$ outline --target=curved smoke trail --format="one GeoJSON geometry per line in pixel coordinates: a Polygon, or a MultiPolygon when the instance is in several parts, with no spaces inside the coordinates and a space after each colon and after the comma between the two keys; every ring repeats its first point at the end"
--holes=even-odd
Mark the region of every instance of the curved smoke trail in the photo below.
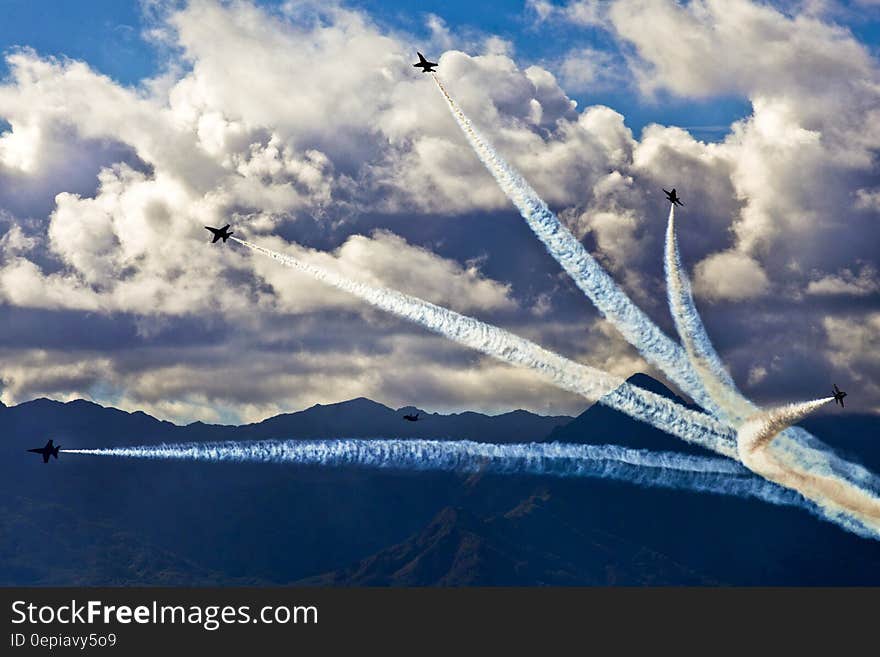
{"type": "Polygon", "coordinates": [[[666,234],[664,266],[669,307],[678,333],[690,362],[697,373],[707,393],[712,399],[725,419],[738,424],[759,410],[740,393],[711,342],[696,307],[689,282],[683,270],[675,230],[675,206],[671,204],[666,234]]]}
{"type": "Polygon", "coordinates": [[[705,414],[687,409],[665,397],[626,383],[618,377],[563,357],[511,333],[455,312],[394,290],[367,285],[294,258],[251,243],[233,236],[233,241],[357,297],[376,307],[423,326],[463,345],[512,364],[530,368],[560,387],[609,406],[685,440],[733,458],[736,454],[734,433],[725,425],[705,414]]]}
{"type": "MultiPolygon", "coordinates": [[[[519,173],[503,160],[488,141],[476,130],[442,85],[436,74],[434,79],[454,118],[477,155],[550,253],[609,321],[613,323],[627,340],[697,402],[722,420],[736,424],[759,410],[738,392],[710,342],[689,293],[689,284],[680,286],[678,293],[670,298],[681,307],[673,312],[678,330],[684,342],[691,345],[691,355],[668,337],[635,305],[560,221],[519,173]]],[[[799,427],[788,427],[776,442],[797,461],[846,479],[852,484],[880,490],[880,479],[861,466],[848,462],[834,454],[816,438],[799,427]]],[[[685,279],[678,266],[680,282],[685,279]]]]}
{"type": "Polygon", "coordinates": [[[639,485],[706,492],[759,499],[773,504],[796,506],[815,512],[812,506],[796,494],[756,477],[739,464],[728,459],[623,448],[615,445],[583,445],[552,443],[493,444],[462,441],[379,439],[339,439],[313,441],[283,440],[239,441],[132,447],[61,450],[73,454],[160,459],[279,463],[329,467],[354,467],[408,471],[483,472],[495,474],[602,478],[629,482],[639,485]]]}
{"type": "Polygon", "coordinates": [[[549,252],[597,308],[646,359],[658,367],[685,392],[704,408],[717,413],[718,408],[689,362],[683,349],[660,330],[632,301],[557,217],[524,178],[496,152],[494,148],[473,126],[445,89],[437,76],[433,74],[433,79],[448,105],[453,116],[476,154],[549,252]]]}
{"type": "Polygon", "coordinates": [[[768,410],[751,417],[740,427],[737,440],[738,454],[743,464],[755,473],[788,489],[796,491],[816,504],[827,517],[856,533],[873,538],[880,538],[880,498],[829,469],[829,463],[821,452],[812,454],[785,449],[781,454],[772,449],[774,440],[781,431],[834,399],[830,397],[768,410]]]}
{"type": "MultiPolygon", "coordinates": [[[[817,400],[769,411],[770,415],[758,415],[757,425],[753,422],[740,430],[739,440],[741,451],[744,439],[748,445],[758,438],[768,446],[773,442],[771,451],[775,467],[787,468],[793,472],[809,473],[824,480],[841,481],[841,485],[856,490],[868,489],[868,495],[880,493],[880,480],[863,466],[847,461],[838,456],[827,446],[802,428],[790,426],[829,401],[817,400]]],[[[694,302],[689,282],[682,266],[675,233],[674,206],[671,206],[666,236],[665,267],[670,310],[685,349],[708,392],[731,420],[740,423],[755,417],[760,410],[739,392],[710,341],[694,302]]],[[[777,472],[775,481],[780,483],[777,472]]]]}

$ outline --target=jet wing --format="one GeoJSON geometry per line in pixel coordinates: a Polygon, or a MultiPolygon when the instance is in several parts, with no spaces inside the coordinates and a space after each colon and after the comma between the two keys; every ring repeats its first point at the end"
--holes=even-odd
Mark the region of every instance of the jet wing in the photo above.
{"type": "Polygon", "coordinates": [[[43,458],[43,463],[48,463],[49,459],[49,453],[47,450],[40,448],[36,448],[27,450],[29,452],[41,454],[43,458]]]}

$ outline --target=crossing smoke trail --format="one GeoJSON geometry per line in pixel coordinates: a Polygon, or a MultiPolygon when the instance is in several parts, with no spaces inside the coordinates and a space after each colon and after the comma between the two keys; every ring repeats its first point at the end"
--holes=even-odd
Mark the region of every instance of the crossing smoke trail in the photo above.
{"type": "Polygon", "coordinates": [[[269,257],[287,266],[307,274],[320,281],[349,293],[376,307],[423,326],[456,342],[512,364],[530,368],[562,388],[602,403],[678,437],[732,458],[736,458],[735,437],[731,429],[705,414],[687,409],[662,396],[629,384],[617,377],[563,357],[511,333],[425,301],[390,289],[375,287],[349,279],[338,274],[232,236],[232,240],[251,250],[269,257]]]}
{"type": "MultiPolygon", "coordinates": [[[[709,393],[733,421],[741,423],[758,413],[759,409],[738,391],[711,343],[695,305],[688,280],[681,263],[675,232],[674,207],[671,205],[666,237],[665,266],[670,310],[687,353],[709,393]]],[[[795,471],[809,472],[818,477],[844,482],[840,484],[856,489],[867,489],[867,495],[880,491],[880,482],[875,475],[860,465],[843,460],[816,438],[801,428],[790,426],[826,403],[826,399],[772,411],[774,420],[761,428],[758,434],[767,445],[773,442],[771,451],[776,465],[795,471]]],[[[745,428],[746,436],[754,429],[745,428]]]]}
{"type": "MultiPolygon", "coordinates": [[[[694,306],[689,284],[682,274],[674,236],[674,215],[670,212],[670,223],[667,233],[667,274],[673,284],[669,286],[670,303],[678,331],[685,345],[685,349],[674,343],[635,305],[560,221],[523,177],[508,164],[473,126],[445,89],[435,74],[434,79],[453,116],[477,155],[550,253],[606,318],[612,322],[629,342],[704,408],[725,421],[738,424],[758,410],[739,393],[712,346],[694,306]],[[670,278],[670,272],[679,274],[670,278]]],[[[786,430],[781,440],[791,458],[775,462],[780,469],[790,465],[792,472],[799,471],[799,464],[810,463],[813,468],[835,471],[847,479],[876,483],[876,478],[859,466],[846,462],[831,453],[816,439],[800,428],[789,428],[790,422],[781,426],[773,434],[786,430]]],[[[827,476],[811,469],[811,477],[820,479],[827,476]]],[[[846,485],[855,490],[860,489],[850,481],[846,485]]]]}
{"type": "Polygon", "coordinates": [[[724,417],[691,365],[683,349],[662,332],[629,298],[575,237],[559,220],[528,182],[496,152],[494,148],[474,127],[443,86],[436,74],[431,75],[447,103],[454,118],[479,158],[549,252],[597,308],[646,359],[656,365],[673,381],[702,407],[724,417]]]}
{"type": "Polygon", "coordinates": [[[689,281],[684,273],[675,232],[675,206],[671,204],[666,234],[664,265],[669,306],[677,331],[690,361],[705,389],[725,418],[738,424],[759,410],[741,394],[713,346],[695,305],[689,281]]]}
{"type": "Polygon", "coordinates": [[[796,494],[756,477],[738,463],[727,459],[623,448],[612,445],[583,445],[552,443],[492,444],[463,441],[376,439],[340,439],[315,441],[283,440],[241,441],[95,449],[61,450],[72,454],[159,459],[279,463],[329,467],[355,467],[407,471],[483,472],[494,474],[605,478],[646,486],[679,489],[755,498],[777,505],[797,506],[815,512],[811,505],[796,494]]]}
{"type": "Polygon", "coordinates": [[[801,420],[809,414],[834,399],[830,397],[812,401],[789,405],[759,413],[748,420],[740,427],[738,434],[738,453],[743,464],[753,471],[767,479],[797,492],[817,504],[826,516],[854,532],[876,539],[880,538],[880,497],[831,471],[828,467],[828,461],[820,458],[817,462],[805,462],[805,454],[783,449],[782,454],[772,449],[774,440],[781,430],[801,420]]]}
{"type": "MultiPolygon", "coordinates": [[[[627,340],[697,402],[725,422],[737,424],[759,410],[739,393],[710,342],[689,293],[690,288],[678,265],[679,289],[675,292],[670,288],[671,299],[678,307],[673,309],[676,325],[684,343],[690,345],[690,354],[672,341],[634,304],[559,220],[527,182],[509,165],[479,133],[451,97],[435,74],[434,79],[453,116],[477,155],[547,249],[606,318],[613,322],[627,340]]],[[[829,471],[854,483],[880,490],[880,480],[865,468],[839,458],[811,434],[797,427],[787,427],[777,441],[797,462],[829,471]]]]}

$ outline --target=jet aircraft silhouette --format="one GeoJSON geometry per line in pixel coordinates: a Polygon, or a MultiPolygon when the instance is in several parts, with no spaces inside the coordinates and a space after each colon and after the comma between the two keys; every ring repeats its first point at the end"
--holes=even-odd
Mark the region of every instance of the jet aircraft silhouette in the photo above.
{"type": "Polygon", "coordinates": [[[419,59],[418,63],[413,64],[414,67],[421,68],[423,73],[435,72],[434,67],[438,66],[438,63],[429,61],[419,52],[417,52],[419,59]]]}
{"type": "Polygon", "coordinates": [[[51,438],[43,448],[35,448],[27,450],[29,452],[38,453],[42,455],[44,463],[48,463],[50,455],[55,457],[57,460],[61,446],[54,446],[51,438]]]}
{"type": "Polygon", "coordinates": [[[213,235],[213,239],[211,243],[216,243],[220,238],[225,243],[229,237],[233,234],[233,231],[229,231],[230,225],[228,224],[222,228],[216,228],[205,226],[206,229],[210,231],[213,235]]]}
{"type": "Polygon", "coordinates": [[[671,191],[663,190],[667,198],[673,205],[678,204],[676,205],[685,206],[678,197],[674,187],[671,191]]]}

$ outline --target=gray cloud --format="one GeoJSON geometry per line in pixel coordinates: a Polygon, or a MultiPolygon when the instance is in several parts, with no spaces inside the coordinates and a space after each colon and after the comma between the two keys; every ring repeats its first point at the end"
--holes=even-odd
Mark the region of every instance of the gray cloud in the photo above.
{"type": "MultiPolygon", "coordinates": [[[[85,396],[178,419],[250,420],[299,406],[365,394],[394,405],[415,402],[437,409],[529,407],[538,410],[576,412],[585,403],[538,382],[533,376],[463,352],[265,261],[205,244],[204,224],[234,222],[238,233],[371,283],[393,286],[503,325],[582,361],[626,375],[645,365],[590,309],[533,239],[466,144],[430,82],[411,68],[410,36],[381,29],[367,15],[332,4],[301,3],[279,10],[198,0],[181,9],[156,9],[152,38],[163,40],[171,58],[167,73],[136,88],[123,87],[80,62],[46,58],[26,49],[9,55],[10,76],[0,87],[0,115],[9,125],[0,140],[0,303],[4,304],[2,379],[7,403],[43,394],[63,398],[85,396]],[[371,66],[340,66],[342,55],[371,66]],[[70,348],[58,344],[60,334],[70,334],[70,348]]],[[[652,125],[636,139],[622,114],[603,106],[577,108],[564,89],[601,83],[601,72],[577,70],[583,47],[550,68],[516,62],[511,44],[493,37],[455,34],[437,18],[430,19],[444,79],[460,104],[656,320],[670,331],[659,271],[665,207],[658,188],[677,184],[687,203],[679,218],[682,254],[692,269],[709,328],[730,368],[759,398],[805,392],[808,380],[841,371],[863,383],[874,379],[876,364],[844,346],[839,335],[864,348],[872,346],[877,281],[880,121],[877,64],[854,36],[811,13],[782,13],[764,4],[617,0],[611,2],[529,3],[537,18],[605,29],[632,57],[615,63],[647,97],[661,91],[698,99],[733,93],[750,99],[753,110],[721,143],[706,144],[680,128],[652,125]]],[[[865,383],[865,408],[880,408],[880,391],[865,383]]]]}

